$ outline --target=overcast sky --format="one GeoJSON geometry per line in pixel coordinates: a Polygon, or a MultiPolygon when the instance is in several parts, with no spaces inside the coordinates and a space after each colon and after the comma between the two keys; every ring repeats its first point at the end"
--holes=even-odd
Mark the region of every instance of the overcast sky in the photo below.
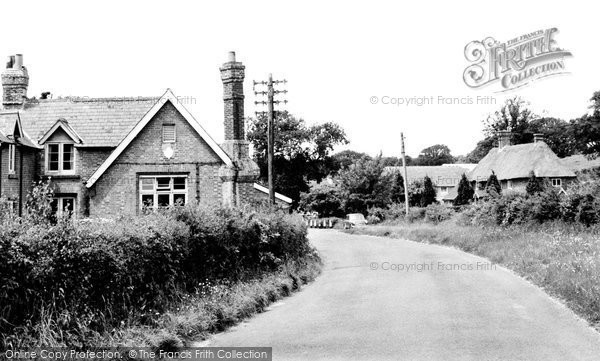
{"type": "Polygon", "coordinates": [[[341,2],[225,1],[210,5],[197,1],[104,1],[94,3],[75,1],[13,2],[1,4],[0,56],[22,53],[30,74],[29,96],[38,96],[43,91],[51,91],[54,95],[103,97],[122,96],[159,96],[169,87],[179,96],[191,98],[186,106],[218,142],[223,138],[222,86],[218,68],[227,58],[227,52],[233,50],[246,66],[246,115],[254,115],[252,79],[264,79],[269,72],[288,81],[288,110],[309,122],[336,121],[344,127],[351,142],[348,148],[373,154],[400,155],[399,133],[405,131],[408,155],[416,156],[422,148],[438,143],[447,144],[455,155],[468,153],[481,138],[481,120],[498,108],[507,96],[520,95],[530,101],[535,111],[566,119],[575,118],[586,112],[592,92],[600,89],[600,54],[595,27],[600,6],[596,2],[506,1],[485,3],[481,1],[341,2]],[[463,54],[466,43],[490,36],[502,42],[537,30],[558,27],[557,45],[572,52],[573,56],[565,60],[567,75],[550,77],[509,93],[494,93],[497,89],[471,89],[463,83],[463,71],[468,64],[463,54]],[[372,97],[436,97],[435,105],[399,106],[370,103],[372,97]],[[444,105],[436,104],[439,96],[446,98],[471,98],[492,96],[497,104],[444,105]]]}

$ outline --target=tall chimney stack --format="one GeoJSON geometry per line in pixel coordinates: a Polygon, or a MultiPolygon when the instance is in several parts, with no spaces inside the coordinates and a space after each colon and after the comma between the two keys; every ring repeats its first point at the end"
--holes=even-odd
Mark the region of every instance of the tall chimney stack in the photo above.
{"type": "Polygon", "coordinates": [[[228,60],[220,69],[223,84],[224,118],[225,137],[222,148],[232,160],[233,166],[223,165],[219,170],[219,175],[222,181],[222,189],[223,205],[237,205],[251,201],[254,193],[253,183],[260,176],[260,170],[258,166],[249,156],[249,142],[245,140],[244,129],[244,102],[243,83],[245,75],[245,68],[242,63],[236,61],[235,52],[229,52],[228,60]]]}
{"type": "Polygon", "coordinates": [[[507,131],[505,130],[503,131],[499,131],[497,132],[498,140],[498,148],[502,148],[506,146],[510,146],[511,144],[511,131],[507,131]]]}
{"type": "Polygon", "coordinates": [[[2,105],[4,109],[21,109],[27,98],[27,91],[29,80],[28,72],[25,66],[23,66],[23,58],[22,54],[18,54],[9,57],[5,70],[1,75],[1,79],[3,91],[2,105]]]}
{"type": "Polygon", "coordinates": [[[220,69],[224,90],[223,101],[224,99],[224,118],[225,140],[244,140],[244,100],[243,83],[245,75],[245,66],[240,62],[236,62],[235,52],[231,51],[228,56],[228,62],[224,63],[220,69]]]}

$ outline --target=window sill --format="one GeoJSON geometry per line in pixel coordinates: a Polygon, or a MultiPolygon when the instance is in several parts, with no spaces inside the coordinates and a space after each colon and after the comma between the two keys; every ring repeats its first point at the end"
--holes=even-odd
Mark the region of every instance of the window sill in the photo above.
{"type": "Polygon", "coordinates": [[[81,177],[80,175],[72,174],[49,174],[47,173],[43,176],[45,177],[49,177],[53,179],[80,179],[81,177]]]}

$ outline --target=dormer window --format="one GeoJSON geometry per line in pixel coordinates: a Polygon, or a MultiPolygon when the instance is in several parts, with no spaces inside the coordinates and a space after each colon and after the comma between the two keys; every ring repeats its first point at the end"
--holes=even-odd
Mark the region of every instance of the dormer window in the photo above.
{"type": "Polygon", "coordinates": [[[16,152],[16,148],[14,144],[9,144],[8,153],[8,170],[9,174],[14,174],[15,172],[15,161],[16,155],[15,157],[16,152]]]}
{"type": "Polygon", "coordinates": [[[73,174],[75,169],[74,162],[75,157],[74,154],[74,145],[66,143],[50,143],[46,145],[46,169],[48,173],[69,174],[73,174]]]}
{"type": "Polygon", "coordinates": [[[163,143],[175,143],[176,139],[176,131],[175,124],[163,124],[162,129],[162,139],[163,143]]]}

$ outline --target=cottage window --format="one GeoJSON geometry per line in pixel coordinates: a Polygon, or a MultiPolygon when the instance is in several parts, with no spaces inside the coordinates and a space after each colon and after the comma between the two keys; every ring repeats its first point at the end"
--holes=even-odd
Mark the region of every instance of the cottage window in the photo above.
{"type": "Polygon", "coordinates": [[[14,144],[9,144],[8,152],[9,150],[8,157],[8,171],[10,174],[14,174],[15,172],[15,160],[16,148],[14,144]]]}
{"type": "Polygon", "coordinates": [[[163,143],[174,143],[176,139],[176,132],[175,125],[173,124],[164,124],[162,128],[162,139],[163,143]]]}
{"type": "Polygon", "coordinates": [[[155,209],[184,205],[187,200],[187,176],[140,176],[139,197],[140,209],[155,209]]]}
{"type": "Polygon", "coordinates": [[[562,179],[558,178],[552,178],[551,180],[553,188],[554,187],[562,187],[562,179]]]}
{"type": "Polygon", "coordinates": [[[69,196],[62,196],[53,198],[51,205],[52,213],[58,217],[63,216],[70,216],[74,213],[75,207],[75,197],[69,196]]]}
{"type": "Polygon", "coordinates": [[[73,173],[75,168],[74,165],[75,156],[74,151],[74,144],[69,144],[53,143],[47,145],[46,150],[46,160],[47,158],[46,168],[47,172],[66,173],[73,173]]]}

